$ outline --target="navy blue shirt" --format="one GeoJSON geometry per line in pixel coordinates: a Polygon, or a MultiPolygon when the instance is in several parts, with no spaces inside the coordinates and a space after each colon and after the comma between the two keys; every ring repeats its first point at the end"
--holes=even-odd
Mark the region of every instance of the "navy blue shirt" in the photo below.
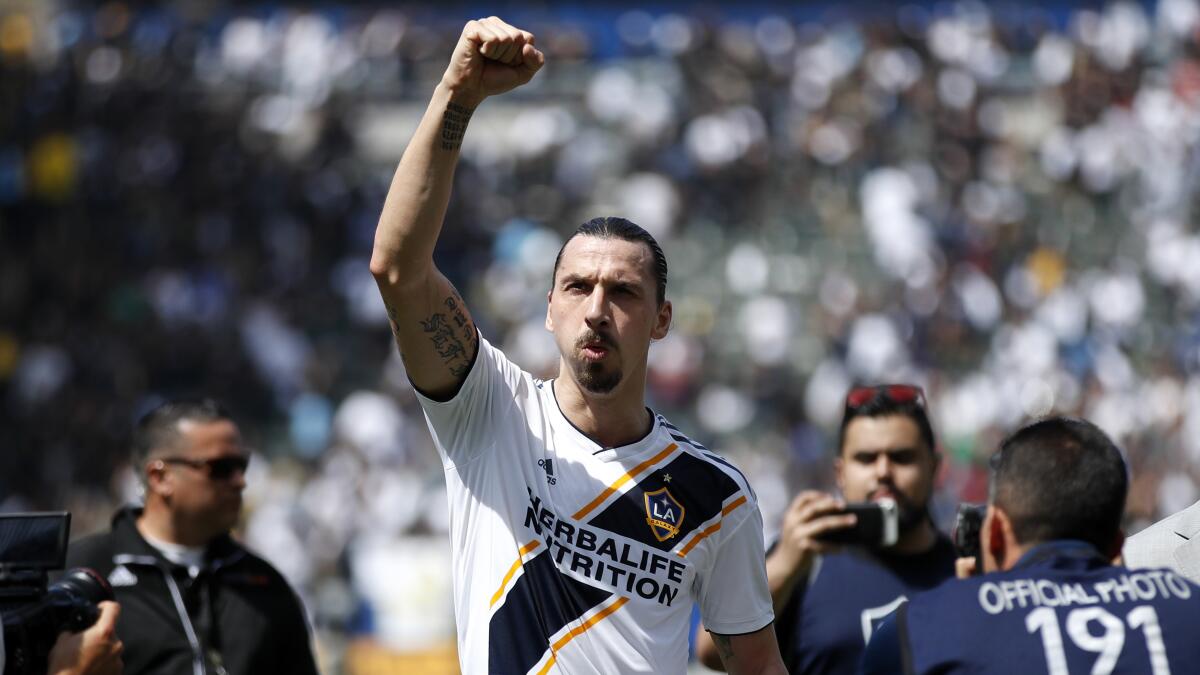
{"type": "Polygon", "coordinates": [[[906,673],[1038,674],[1109,673],[1160,675],[1187,673],[1200,666],[1200,587],[1165,569],[1132,570],[1110,564],[1094,547],[1079,541],[1056,541],[1030,549],[1012,570],[949,583],[909,600],[874,633],[861,669],[865,674],[906,673]]]}
{"type": "Polygon", "coordinates": [[[843,552],[818,558],[807,584],[799,585],[788,603],[776,616],[775,629],[785,664],[791,674],[843,674],[856,672],[871,631],[902,602],[913,594],[936,586],[953,575],[955,555],[952,543],[940,534],[935,545],[924,553],[903,556],[861,549],[847,549],[843,552]]]}

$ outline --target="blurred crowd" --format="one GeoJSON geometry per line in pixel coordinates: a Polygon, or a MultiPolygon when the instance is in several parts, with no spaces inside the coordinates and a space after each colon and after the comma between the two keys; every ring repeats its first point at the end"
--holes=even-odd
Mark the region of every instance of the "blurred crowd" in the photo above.
{"type": "MultiPolygon", "coordinates": [[[[1118,439],[1132,466],[1129,531],[1196,501],[1200,473],[1200,5],[1194,0],[1088,6],[924,2],[855,12],[823,3],[696,9],[517,9],[504,17],[535,32],[550,62],[529,88],[484,104],[472,120],[437,261],[464,295],[484,335],[526,368],[546,376],[556,369],[556,348],[542,325],[554,254],[575,225],[600,213],[626,215],[658,236],[668,256],[676,325],[651,351],[650,405],[695,437],[740,462],[759,494],[769,531],[796,488],[830,486],[832,444],[846,388],[857,382],[904,381],[924,385],[946,461],[935,513],[943,524],[957,502],[984,499],[984,460],[1001,434],[1029,417],[1054,411],[1086,415],[1118,439]]],[[[405,654],[434,671],[454,647],[441,469],[394,347],[368,265],[376,219],[391,175],[468,14],[424,5],[311,9],[214,3],[0,3],[0,509],[70,508],[76,536],[103,527],[115,505],[138,498],[126,452],[132,421],[164,397],[200,393],[218,397],[233,410],[257,449],[248,477],[245,539],[288,575],[308,602],[327,665],[365,673],[405,654]]]]}

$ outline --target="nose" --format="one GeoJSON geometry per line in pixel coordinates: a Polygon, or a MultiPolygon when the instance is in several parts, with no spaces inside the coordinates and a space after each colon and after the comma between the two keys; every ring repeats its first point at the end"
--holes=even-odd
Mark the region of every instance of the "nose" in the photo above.
{"type": "Polygon", "coordinates": [[[588,326],[594,330],[609,325],[611,318],[611,307],[605,290],[602,286],[596,285],[593,290],[587,301],[585,320],[588,326]]]}
{"type": "Polygon", "coordinates": [[[880,479],[889,478],[891,474],[893,465],[890,459],[886,453],[880,453],[875,462],[874,467],[876,477],[880,479]]]}

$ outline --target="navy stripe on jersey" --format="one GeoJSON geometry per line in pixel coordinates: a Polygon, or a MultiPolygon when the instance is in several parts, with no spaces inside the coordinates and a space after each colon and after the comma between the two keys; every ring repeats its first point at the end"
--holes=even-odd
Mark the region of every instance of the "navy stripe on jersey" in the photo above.
{"type": "Polygon", "coordinates": [[[751,497],[757,501],[757,498],[746,476],[734,465],[718,455],[710,451],[701,453],[708,458],[727,467],[737,473],[747,488],[750,492],[751,497]]]}
{"type": "Polygon", "coordinates": [[[704,459],[683,451],[667,465],[658,467],[647,475],[633,488],[623,494],[598,515],[591,519],[590,524],[627,537],[663,551],[669,551],[684,540],[691,531],[720,513],[726,500],[740,490],[736,481],[704,459]],[[683,517],[678,524],[680,532],[660,542],[648,520],[645,492],[653,493],[664,488],[683,508],[683,517]]]}
{"type": "Polygon", "coordinates": [[[672,432],[672,436],[687,443],[692,446],[703,451],[708,451],[709,449],[702,445],[686,437],[683,431],[668,421],[661,415],[657,415],[658,419],[661,424],[672,432]],[[679,438],[681,436],[684,438],[679,438]]]}
{"type": "Polygon", "coordinates": [[[538,555],[524,563],[524,572],[507,595],[503,605],[492,617],[489,626],[489,660],[488,673],[492,675],[524,675],[542,658],[549,646],[551,637],[568,624],[612,596],[611,592],[591,586],[559,572],[549,552],[538,555]]]}
{"type": "Polygon", "coordinates": [[[667,420],[661,415],[657,415],[658,419],[661,424],[671,431],[668,432],[674,440],[685,443],[698,450],[705,456],[737,473],[749,491],[752,497],[757,498],[744,474],[735,466],[731,463],[705,446],[692,440],[684,435],[682,431],[667,420]]]}

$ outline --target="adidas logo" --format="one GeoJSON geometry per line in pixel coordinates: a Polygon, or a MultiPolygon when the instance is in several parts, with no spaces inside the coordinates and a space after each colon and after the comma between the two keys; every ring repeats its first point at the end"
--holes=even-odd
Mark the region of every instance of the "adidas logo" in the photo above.
{"type": "Polygon", "coordinates": [[[554,476],[553,459],[547,458],[545,459],[539,459],[537,463],[539,467],[543,468],[546,474],[547,483],[550,485],[555,485],[557,481],[556,477],[554,476]]]}
{"type": "Polygon", "coordinates": [[[122,565],[115,567],[108,577],[109,584],[113,587],[124,587],[136,585],[138,580],[136,576],[126,567],[122,565]]]}

